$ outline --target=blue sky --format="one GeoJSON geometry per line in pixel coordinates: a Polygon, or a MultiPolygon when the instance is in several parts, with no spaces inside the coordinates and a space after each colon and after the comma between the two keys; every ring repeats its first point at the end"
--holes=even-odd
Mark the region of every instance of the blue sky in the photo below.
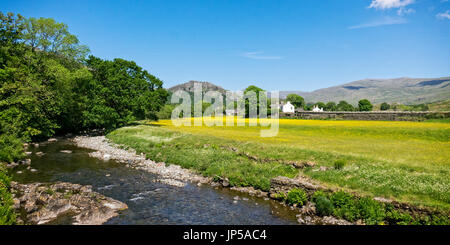
{"type": "Polygon", "coordinates": [[[134,60],[141,66],[164,81],[165,88],[190,80],[209,81],[230,90],[239,90],[253,84],[268,90],[296,90],[309,91],[365,78],[428,77],[450,76],[450,0],[308,0],[286,1],[253,0],[165,1],[97,1],[93,0],[61,1],[50,1],[0,0],[0,11],[20,13],[27,17],[49,17],[68,24],[71,32],[77,35],[82,43],[89,46],[93,55],[107,59],[112,59],[117,57],[134,60]]]}

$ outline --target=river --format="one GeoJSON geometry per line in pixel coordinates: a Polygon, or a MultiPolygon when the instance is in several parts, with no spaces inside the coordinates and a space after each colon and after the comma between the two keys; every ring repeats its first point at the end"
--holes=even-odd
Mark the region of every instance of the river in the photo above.
{"type": "MultiPolygon", "coordinates": [[[[277,224],[281,225],[292,224],[297,224],[296,213],[289,208],[273,200],[269,200],[259,197],[255,197],[225,188],[214,188],[210,186],[198,186],[194,184],[189,184],[184,187],[176,187],[157,182],[154,174],[127,167],[115,161],[105,161],[88,156],[90,150],[78,147],[68,140],[58,140],[60,141],[42,143],[37,147],[30,146],[31,167],[37,171],[33,172],[20,165],[12,171],[13,180],[22,183],[62,181],[92,186],[94,191],[123,202],[127,204],[129,208],[123,211],[117,216],[109,220],[106,224],[187,224],[243,224],[250,225],[277,224]],[[69,150],[73,153],[64,153],[60,150],[69,150]],[[35,155],[38,152],[44,152],[42,156],[35,155]]],[[[56,224],[70,224],[70,219],[59,218],[56,224]]]]}

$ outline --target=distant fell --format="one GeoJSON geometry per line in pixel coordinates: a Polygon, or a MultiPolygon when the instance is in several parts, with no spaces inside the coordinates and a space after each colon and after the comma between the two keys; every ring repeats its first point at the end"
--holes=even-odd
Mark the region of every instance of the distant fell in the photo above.
{"type": "MultiPolygon", "coordinates": [[[[401,77],[403,78],[385,79],[364,79],[336,86],[316,90],[311,92],[293,91],[283,91],[282,87],[279,88],[280,92],[280,98],[285,99],[288,94],[297,94],[304,97],[305,101],[309,103],[333,101],[337,103],[342,100],[344,100],[354,105],[356,105],[360,99],[367,99],[375,104],[379,104],[383,102],[391,103],[414,104],[430,103],[450,100],[450,77],[432,78],[415,78],[401,77]]],[[[217,91],[225,95],[227,90],[219,86],[209,82],[194,81],[191,81],[168,88],[172,92],[181,90],[193,93],[195,83],[202,83],[203,93],[210,91],[217,91]]]]}
{"type": "Polygon", "coordinates": [[[192,93],[194,92],[194,84],[197,83],[201,84],[202,86],[202,92],[205,93],[211,91],[217,91],[221,93],[221,94],[225,94],[226,92],[226,90],[225,89],[221,87],[216,85],[209,82],[195,81],[194,82],[193,80],[188,82],[174,86],[168,89],[169,91],[174,92],[180,90],[192,93]]]}
{"type": "Polygon", "coordinates": [[[280,97],[285,99],[288,94],[297,94],[305,98],[306,102],[319,102],[317,101],[327,102],[332,101],[337,102],[344,100],[355,105],[361,99],[367,99],[373,103],[379,103],[386,102],[391,103],[414,104],[429,103],[439,101],[450,100],[450,77],[432,78],[414,78],[402,77],[404,78],[386,79],[366,79],[327,88],[316,90],[311,92],[293,91],[280,91],[280,97]]]}

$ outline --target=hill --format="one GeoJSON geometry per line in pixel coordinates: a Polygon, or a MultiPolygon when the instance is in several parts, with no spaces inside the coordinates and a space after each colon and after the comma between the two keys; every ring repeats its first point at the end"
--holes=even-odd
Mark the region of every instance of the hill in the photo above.
{"type": "Polygon", "coordinates": [[[316,90],[312,92],[290,91],[284,91],[280,92],[280,97],[283,98],[292,93],[301,95],[308,102],[315,102],[322,101],[322,102],[346,100],[350,103],[355,104],[361,99],[365,98],[369,100],[373,103],[380,103],[385,102],[392,103],[394,102],[406,104],[414,104],[429,103],[439,101],[444,101],[450,99],[450,77],[434,78],[425,79],[421,78],[405,78],[385,79],[365,79],[337,86],[316,90]]]}
{"type": "MultiPolygon", "coordinates": [[[[375,104],[379,104],[383,102],[407,104],[425,104],[442,101],[446,101],[450,100],[450,77],[434,78],[412,78],[402,77],[404,78],[384,79],[366,79],[352,82],[341,85],[321,89],[310,92],[294,91],[280,91],[280,98],[285,99],[288,94],[297,94],[303,97],[308,102],[319,102],[317,101],[327,102],[332,101],[337,102],[344,100],[355,105],[362,99],[367,99],[375,104]]],[[[194,83],[202,83],[203,93],[210,91],[218,91],[223,94],[228,90],[209,82],[189,81],[189,82],[177,85],[168,89],[172,92],[178,90],[182,90],[193,93],[194,83]]]]}
{"type": "Polygon", "coordinates": [[[209,91],[217,91],[221,93],[221,94],[225,94],[226,92],[227,91],[223,88],[219,86],[213,84],[209,82],[194,81],[190,81],[185,83],[174,86],[168,89],[172,93],[176,91],[181,90],[191,93],[195,92],[194,91],[194,85],[195,83],[199,83],[202,84],[202,92],[203,94],[209,91]]]}

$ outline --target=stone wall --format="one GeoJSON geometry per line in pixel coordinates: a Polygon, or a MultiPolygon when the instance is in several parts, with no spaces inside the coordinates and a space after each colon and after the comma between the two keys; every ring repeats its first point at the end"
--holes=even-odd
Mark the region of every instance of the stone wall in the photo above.
{"type": "Polygon", "coordinates": [[[369,120],[392,121],[422,121],[426,119],[437,118],[450,118],[450,112],[406,112],[384,111],[358,112],[321,112],[301,111],[303,112],[289,113],[280,113],[280,117],[294,118],[301,119],[330,119],[353,120],[369,120]]]}

